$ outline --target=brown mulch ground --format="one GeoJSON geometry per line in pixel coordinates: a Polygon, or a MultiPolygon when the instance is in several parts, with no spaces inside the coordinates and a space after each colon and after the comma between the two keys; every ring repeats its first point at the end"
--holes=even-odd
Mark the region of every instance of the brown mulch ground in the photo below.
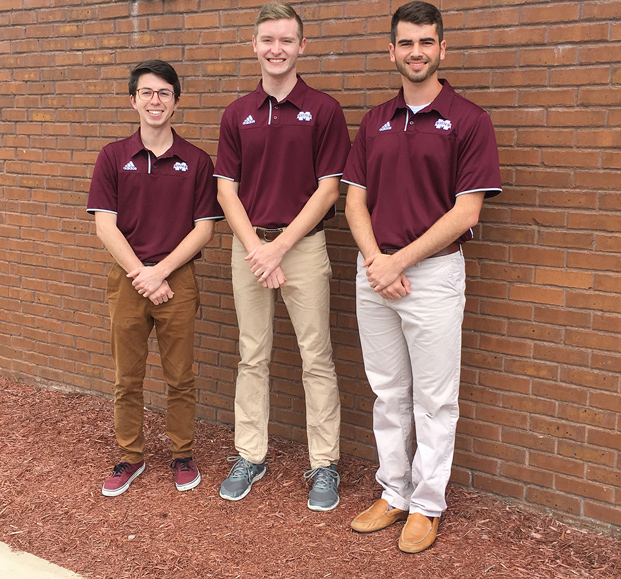
{"type": "Polygon", "coordinates": [[[3,442],[0,482],[0,539],[15,549],[29,552],[91,578],[137,579],[142,578],[368,578],[419,577],[423,579],[566,578],[620,579],[621,575],[621,540],[573,528],[547,516],[533,514],[488,496],[453,485],[448,490],[449,509],[442,520],[437,541],[432,548],[418,555],[401,554],[397,546],[401,523],[371,535],[358,535],[349,529],[350,519],[379,496],[372,463],[346,456],[341,459],[341,506],[329,513],[313,513],[306,508],[307,486],[301,475],[308,465],[305,446],[272,438],[267,474],[243,501],[234,504],[218,498],[219,485],[231,466],[225,459],[234,453],[231,429],[201,422],[197,425],[195,458],[204,480],[194,491],[179,493],[173,486],[162,415],[146,412],[147,468],[126,493],[116,498],[102,497],[100,488],[118,457],[114,438],[112,404],[103,398],[52,391],[0,379],[0,438],[3,442]]]}

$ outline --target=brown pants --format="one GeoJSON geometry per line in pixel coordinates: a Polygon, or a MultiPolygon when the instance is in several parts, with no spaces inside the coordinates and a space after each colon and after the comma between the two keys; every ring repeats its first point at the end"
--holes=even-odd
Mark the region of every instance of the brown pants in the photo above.
{"type": "Polygon", "coordinates": [[[166,432],[171,442],[170,449],[174,458],[192,455],[195,420],[196,398],[193,368],[194,356],[194,321],[200,302],[198,286],[194,274],[194,265],[192,261],[172,273],[167,280],[175,296],[167,302],[157,305],[138,294],[125,272],[118,264],[114,265],[108,277],[107,296],[111,318],[111,344],[116,373],[114,411],[116,437],[121,450],[122,460],[131,463],[139,462],[144,459],[143,409],[144,405],[143,384],[146,368],[149,335],[155,325],[164,376],[168,387],[168,402],[166,432]]]}

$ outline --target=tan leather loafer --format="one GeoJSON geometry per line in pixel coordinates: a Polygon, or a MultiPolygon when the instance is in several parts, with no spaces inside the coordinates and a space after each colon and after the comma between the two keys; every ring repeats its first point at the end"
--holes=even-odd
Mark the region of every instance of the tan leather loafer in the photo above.
{"type": "Polygon", "coordinates": [[[408,553],[417,553],[422,551],[432,545],[436,538],[440,517],[433,517],[433,524],[427,516],[417,513],[413,513],[409,515],[406,523],[402,530],[399,541],[399,547],[401,551],[408,553]]]}
{"type": "Polygon", "coordinates": [[[391,525],[398,520],[405,520],[408,516],[408,511],[394,508],[389,511],[389,505],[387,501],[383,499],[379,499],[372,506],[355,517],[351,523],[351,527],[356,531],[362,533],[367,533],[377,531],[385,528],[391,525]]]}

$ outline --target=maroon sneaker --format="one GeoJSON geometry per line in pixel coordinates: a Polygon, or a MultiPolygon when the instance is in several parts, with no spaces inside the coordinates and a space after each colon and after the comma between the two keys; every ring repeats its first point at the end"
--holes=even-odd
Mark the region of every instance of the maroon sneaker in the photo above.
{"type": "Polygon", "coordinates": [[[102,490],[103,496],[117,496],[125,492],[136,477],[140,475],[145,470],[145,464],[144,460],[138,463],[132,464],[125,462],[121,462],[115,466],[112,476],[105,481],[102,490]]]}
{"type": "Polygon", "coordinates": [[[182,491],[186,491],[192,489],[198,485],[201,480],[201,476],[191,456],[182,458],[178,458],[172,461],[171,466],[175,471],[174,477],[177,490],[182,491]]]}

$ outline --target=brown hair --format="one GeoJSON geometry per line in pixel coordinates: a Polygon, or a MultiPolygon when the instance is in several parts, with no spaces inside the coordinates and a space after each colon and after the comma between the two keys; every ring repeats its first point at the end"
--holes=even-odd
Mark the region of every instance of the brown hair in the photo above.
{"type": "Polygon", "coordinates": [[[391,24],[391,42],[394,46],[396,40],[397,26],[399,22],[406,22],[418,25],[435,24],[440,43],[443,39],[443,23],[441,13],[434,5],[421,1],[413,1],[402,6],[393,14],[391,24]]]}

